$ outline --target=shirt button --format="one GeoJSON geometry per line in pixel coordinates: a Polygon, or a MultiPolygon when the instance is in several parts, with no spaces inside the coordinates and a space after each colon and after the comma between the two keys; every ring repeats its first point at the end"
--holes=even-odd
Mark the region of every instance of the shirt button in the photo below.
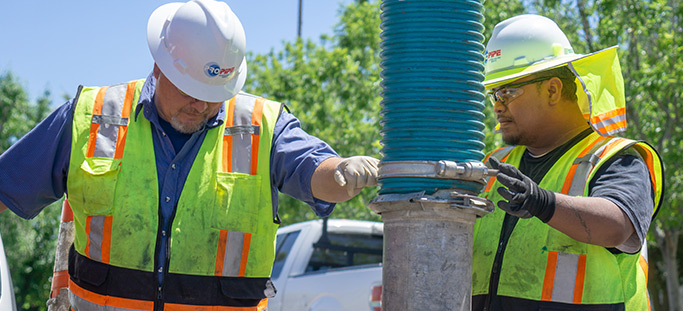
{"type": "Polygon", "coordinates": [[[163,272],[163,267],[159,267],[158,272],[161,272],[159,273],[163,272]]]}
{"type": "Polygon", "coordinates": [[[171,163],[171,168],[175,170],[176,169],[176,165],[174,162],[172,165],[171,163]]]}
{"type": "Polygon", "coordinates": [[[170,197],[166,197],[165,200],[166,202],[170,202],[171,198],[170,197]]]}
{"type": "Polygon", "coordinates": [[[166,231],[164,230],[162,230],[161,234],[162,232],[162,236],[166,236],[166,231]]]}

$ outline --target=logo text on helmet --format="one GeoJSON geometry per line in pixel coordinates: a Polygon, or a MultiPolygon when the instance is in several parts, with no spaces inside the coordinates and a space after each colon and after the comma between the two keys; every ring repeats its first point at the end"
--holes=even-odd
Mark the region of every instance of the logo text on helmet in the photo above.
{"type": "Polygon", "coordinates": [[[486,58],[488,59],[490,58],[497,57],[501,56],[501,51],[499,48],[498,50],[492,51],[487,51],[486,54],[486,58]]]}
{"type": "Polygon", "coordinates": [[[207,63],[204,67],[204,72],[207,76],[212,77],[218,77],[225,78],[232,74],[234,72],[235,68],[236,67],[225,68],[221,68],[217,63],[213,62],[209,63],[207,63]]]}

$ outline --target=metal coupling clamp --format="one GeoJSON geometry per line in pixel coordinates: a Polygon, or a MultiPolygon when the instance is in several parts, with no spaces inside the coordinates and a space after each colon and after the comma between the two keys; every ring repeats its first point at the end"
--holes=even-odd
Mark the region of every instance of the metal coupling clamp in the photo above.
{"type": "Polygon", "coordinates": [[[499,171],[487,167],[481,162],[471,162],[457,163],[453,161],[441,160],[439,161],[402,161],[380,162],[379,167],[379,178],[406,177],[469,180],[478,181],[484,180],[487,176],[495,176],[499,171]]]}

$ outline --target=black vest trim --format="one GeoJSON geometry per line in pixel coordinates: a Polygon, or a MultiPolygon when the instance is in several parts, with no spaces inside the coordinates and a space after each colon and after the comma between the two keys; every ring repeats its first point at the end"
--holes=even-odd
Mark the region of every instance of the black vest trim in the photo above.
{"type": "MultiPolygon", "coordinates": [[[[203,276],[168,273],[165,277],[162,292],[164,303],[169,303],[195,305],[249,307],[257,306],[262,299],[274,297],[276,292],[270,278],[251,278],[203,276]]],[[[157,291],[155,287],[155,273],[113,266],[92,260],[78,253],[72,245],[69,254],[69,265],[68,269],[71,280],[77,285],[86,290],[97,294],[137,300],[155,301],[157,297],[157,291]]]]}

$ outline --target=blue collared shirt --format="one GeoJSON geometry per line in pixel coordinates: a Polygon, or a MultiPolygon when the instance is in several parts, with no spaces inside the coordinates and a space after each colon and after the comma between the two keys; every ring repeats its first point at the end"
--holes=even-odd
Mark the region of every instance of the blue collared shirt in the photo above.
{"type": "MultiPolygon", "coordinates": [[[[62,197],[67,191],[67,179],[71,148],[73,109],[73,99],[62,105],[0,156],[0,201],[20,217],[30,219],[36,216],[43,208],[62,197]]],[[[165,251],[168,235],[164,234],[170,227],[174,211],[190,169],[208,129],[221,125],[226,114],[223,107],[215,117],[210,119],[202,130],[188,135],[176,132],[159,118],[153,99],[156,81],[151,73],[144,84],[133,118],[146,117],[151,123],[158,177],[160,228],[161,239],[157,251],[157,271],[163,270],[166,259],[165,251]],[[181,149],[176,150],[173,143],[181,149]]],[[[328,144],[302,130],[299,120],[284,110],[275,124],[271,157],[271,177],[273,205],[277,208],[277,192],[282,192],[309,204],[315,213],[321,217],[329,216],[335,204],[315,199],[312,194],[310,183],[313,172],[322,161],[337,154],[328,144]]]]}

